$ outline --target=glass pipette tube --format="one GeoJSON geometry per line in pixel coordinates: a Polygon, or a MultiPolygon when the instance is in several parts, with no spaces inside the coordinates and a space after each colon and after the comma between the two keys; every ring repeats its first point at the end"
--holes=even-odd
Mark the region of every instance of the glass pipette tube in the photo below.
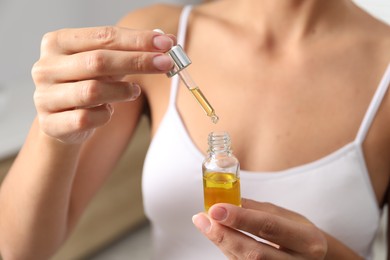
{"type": "Polygon", "coordinates": [[[200,104],[207,116],[211,118],[212,122],[216,124],[220,118],[216,115],[215,111],[198,86],[195,83],[189,74],[186,69],[191,63],[191,61],[182,48],[179,44],[172,47],[168,53],[174,62],[174,66],[167,74],[168,78],[178,74],[185,85],[190,91],[197,101],[200,104]]]}
{"type": "Polygon", "coordinates": [[[200,104],[207,116],[209,116],[214,124],[218,123],[219,118],[216,114],[214,109],[208,101],[200,89],[197,85],[193,80],[190,75],[185,68],[176,73],[178,74],[185,85],[190,91],[197,101],[200,104]]]}

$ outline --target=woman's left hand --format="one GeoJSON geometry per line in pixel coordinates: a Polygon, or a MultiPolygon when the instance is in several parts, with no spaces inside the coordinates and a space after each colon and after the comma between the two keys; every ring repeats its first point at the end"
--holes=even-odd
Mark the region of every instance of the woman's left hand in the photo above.
{"type": "Polygon", "coordinates": [[[230,259],[325,259],[328,249],[327,236],[318,228],[304,217],[291,211],[276,206],[272,204],[253,201],[254,200],[243,199],[242,204],[242,208],[229,204],[222,203],[212,206],[208,213],[199,213],[193,217],[193,222],[198,229],[215,244],[219,247],[222,252],[230,259]],[[242,231],[249,233],[261,239],[262,243],[245,234],[242,231]]]}

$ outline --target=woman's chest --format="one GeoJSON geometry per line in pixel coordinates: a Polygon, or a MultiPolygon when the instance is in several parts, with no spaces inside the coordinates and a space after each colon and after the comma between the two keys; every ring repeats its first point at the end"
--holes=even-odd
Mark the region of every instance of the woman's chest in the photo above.
{"type": "MultiPolygon", "coordinates": [[[[197,149],[203,153],[207,152],[207,135],[212,131],[221,130],[229,132],[232,138],[234,152],[241,162],[242,169],[254,171],[278,171],[309,163],[319,159],[354,141],[358,132],[378,84],[378,80],[373,77],[360,77],[352,79],[346,74],[338,74],[334,71],[317,72],[315,78],[312,70],[291,70],[280,74],[272,70],[259,72],[249,71],[238,76],[228,72],[210,73],[195,67],[191,72],[205,96],[220,118],[219,124],[213,124],[205,114],[200,105],[183,84],[171,86],[171,80],[159,81],[158,91],[149,91],[148,96],[152,113],[154,133],[156,132],[169,106],[174,106],[191,141],[197,149]],[[329,79],[332,72],[336,78],[329,79]]],[[[382,128],[374,127],[384,122],[374,124],[364,148],[369,170],[378,201],[382,200],[386,188],[389,166],[385,156],[390,155],[389,146],[376,145],[388,143],[389,138],[382,128]]],[[[382,122],[385,115],[377,120],[382,122]]],[[[386,110],[380,112],[386,115],[386,110]]]]}

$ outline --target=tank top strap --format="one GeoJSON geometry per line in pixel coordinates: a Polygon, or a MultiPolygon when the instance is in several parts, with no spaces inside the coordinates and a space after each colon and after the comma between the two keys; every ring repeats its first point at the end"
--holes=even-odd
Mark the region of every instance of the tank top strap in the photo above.
{"type": "MultiPolygon", "coordinates": [[[[193,6],[191,5],[186,5],[182,10],[180,17],[178,26],[177,39],[177,43],[181,45],[184,49],[185,47],[186,33],[187,29],[188,19],[193,6]]],[[[180,79],[178,75],[176,75],[172,77],[171,85],[170,100],[170,105],[176,106],[176,98],[180,81],[180,79]]]]}
{"type": "Polygon", "coordinates": [[[385,72],[374,95],[366,112],[356,137],[355,142],[360,146],[364,141],[375,117],[390,84],[390,63],[389,63],[385,72]]]}

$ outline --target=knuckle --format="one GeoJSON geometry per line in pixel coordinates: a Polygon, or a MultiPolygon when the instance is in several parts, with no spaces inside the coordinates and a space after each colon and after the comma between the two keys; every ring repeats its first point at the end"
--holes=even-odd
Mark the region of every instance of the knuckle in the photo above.
{"type": "Polygon", "coordinates": [[[38,119],[39,125],[43,132],[47,132],[48,129],[50,129],[50,127],[48,127],[47,116],[42,114],[39,114],[37,115],[38,119]]]}
{"type": "Polygon", "coordinates": [[[144,45],[145,47],[145,42],[143,37],[139,34],[138,34],[133,37],[133,39],[132,46],[136,49],[143,49],[144,45]]]}
{"type": "Polygon", "coordinates": [[[42,101],[44,98],[43,99],[43,94],[39,91],[34,91],[33,98],[34,103],[37,109],[37,111],[40,111],[42,106],[42,101]]]}
{"type": "Polygon", "coordinates": [[[265,260],[266,258],[262,251],[256,248],[255,248],[251,250],[250,250],[246,256],[245,255],[245,259],[250,260],[265,260]]]}
{"type": "Polygon", "coordinates": [[[58,33],[56,32],[47,32],[42,36],[41,45],[41,50],[48,49],[46,48],[51,48],[57,44],[57,38],[58,33]]]}
{"type": "Polygon", "coordinates": [[[247,221],[248,217],[251,218],[248,215],[246,211],[244,212],[239,214],[231,212],[228,217],[225,221],[227,225],[236,227],[241,228],[245,227],[247,225],[247,221]]]}
{"type": "Polygon", "coordinates": [[[275,237],[280,233],[280,228],[274,220],[270,216],[266,216],[268,217],[265,217],[259,229],[259,234],[257,234],[261,237],[265,236],[270,238],[275,237]]]}
{"type": "Polygon", "coordinates": [[[106,26],[99,28],[96,33],[96,38],[104,45],[112,45],[112,44],[115,40],[115,38],[117,34],[117,28],[112,26],[106,26]]]}
{"type": "Polygon", "coordinates": [[[42,113],[37,115],[39,126],[40,130],[47,135],[52,137],[56,137],[56,135],[57,135],[55,130],[53,130],[53,120],[52,120],[50,115],[48,114],[42,114],[42,113]]]}
{"type": "Polygon", "coordinates": [[[41,61],[36,61],[38,62],[35,62],[31,70],[31,75],[35,83],[41,83],[47,80],[48,76],[47,69],[43,65],[41,61]]]}
{"type": "Polygon", "coordinates": [[[308,252],[311,257],[311,259],[322,259],[325,257],[327,250],[327,243],[325,238],[321,235],[313,239],[309,246],[308,247],[308,252]]]}
{"type": "Polygon", "coordinates": [[[131,66],[134,71],[144,71],[146,70],[145,57],[142,55],[138,55],[131,59],[131,66]]]}
{"type": "Polygon", "coordinates": [[[101,51],[92,51],[94,52],[90,52],[86,59],[86,66],[88,71],[99,72],[97,73],[104,71],[105,67],[105,57],[103,52],[101,51]]]}
{"type": "Polygon", "coordinates": [[[210,239],[215,243],[215,244],[219,246],[220,245],[224,244],[224,243],[226,239],[226,237],[225,232],[221,231],[222,232],[217,232],[215,236],[210,239]]]}
{"type": "Polygon", "coordinates": [[[87,129],[89,125],[89,115],[87,111],[85,110],[79,110],[78,113],[74,113],[72,120],[70,120],[70,128],[75,130],[78,131],[87,129]]]}
{"type": "Polygon", "coordinates": [[[98,101],[99,98],[101,93],[100,94],[99,82],[96,80],[91,80],[84,83],[81,88],[80,101],[81,104],[91,104],[89,103],[94,102],[98,101]]]}

